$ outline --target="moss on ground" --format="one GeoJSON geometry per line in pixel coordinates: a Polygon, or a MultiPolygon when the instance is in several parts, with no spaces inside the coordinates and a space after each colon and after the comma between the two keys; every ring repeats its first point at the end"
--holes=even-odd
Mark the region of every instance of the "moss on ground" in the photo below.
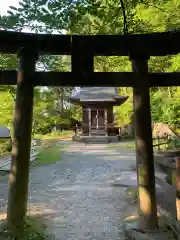
{"type": "Polygon", "coordinates": [[[46,232],[46,227],[40,219],[36,219],[35,217],[27,217],[25,223],[25,228],[24,235],[23,239],[26,240],[47,240],[51,239],[46,232]]]}
{"type": "Polygon", "coordinates": [[[33,137],[38,139],[45,140],[61,139],[67,138],[71,138],[73,134],[73,131],[62,131],[64,132],[56,131],[56,132],[54,131],[48,134],[35,134],[33,137]]]}
{"type": "MultiPolygon", "coordinates": [[[[47,228],[43,221],[44,220],[40,217],[32,216],[27,216],[24,225],[24,231],[21,237],[19,235],[18,240],[53,240],[54,238],[47,233],[47,228]]],[[[15,239],[10,232],[9,233],[6,226],[4,230],[1,234],[0,237],[0,239],[4,240],[15,239]]],[[[7,225],[5,221],[5,225],[7,225]]]]}
{"type": "Polygon", "coordinates": [[[36,166],[47,165],[55,163],[60,160],[61,160],[62,146],[62,145],[55,143],[51,143],[43,145],[42,145],[38,154],[35,161],[32,164],[32,166],[36,166]]]}
{"type": "Polygon", "coordinates": [[[135,149],[135,141],[124,141],[126,142],[120,141],[122,142],[108,144],[107,146],[109,147],[118,148],[123,148],[121,147],[126,148],[135,149]]]}
{"type": "Polygon", "coordinates": [[[133,201],[131,202],[136,202],[137,201],[137,197],[138,193],[137,192],[137,188],[135,187],[128,187],[126,190],[129,198],[133,201]]]}

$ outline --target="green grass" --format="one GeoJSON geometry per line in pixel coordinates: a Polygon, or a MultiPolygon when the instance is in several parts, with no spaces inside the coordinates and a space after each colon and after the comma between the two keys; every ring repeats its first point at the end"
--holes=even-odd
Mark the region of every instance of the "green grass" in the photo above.
{"type": "Polygon", "coordinates": [[[137,196],[138,192],[137,194],[137,188],[133,187],[128,187],[126,190],[129,198],[133,201],[137,201],[137,196]]]}
{"type": "MultiPolygon", "coordinates": [[[[24,223],[24,228],[23,233],[21,232],[18,233],[17,239],[20,240],[53,240],[54,238],[47,233],[47,228],[42,217],[32,216],[26,216],[24,223]]],[[[15,239],[10,230],[7,226],[7,220],[6,220],[2,223],[1,221],[1,228],[0,239],[4,240],[15,239]]]]}
{"type": "Polygon", "coordinates": [[[131,141],[127,142],[129,141],[122,142],[124,141],[116,143],[108,144],[108,147],[119,148],[123,147],[124,148],[128,148],[135,149],[135,141],[131,141]]]}
{"type": "Polygon", "coordinates": [[[133,141],[131,142],[125,142],[120,145],[123,147],[128,148],[135,149],[135,142],[133,141]]]}
{"type": "Polygon", "coordinates": [[[168,148],[171,149],[180,148],[180,140],[176,138],[177,139],[172,139],[169,141],[168,148]]]}
{"type": "MultiPolygon", "coordinates": [[[[42,217],[31,216],[27,216],[24,222],[24,229],[23,233],[21,232],[18,233],[22,236],[20,236],[16,239],[21,240],[50,240],[54,239],[52,235],[51,237],[47,232],[46,230],[47,228],[45,225],[42,217]]],[[[7,222],[5,219],[4,226],[4,232],[1,232],[1,239],[3,240],[14,239],[7,227],[7,222]]]]}
{"type": "MultiPolygon", "coordinates": [[[[125,148],[129,148],[135,150],[135,142],[134,140],[130,141],[126,140],[123,141],[123,140],[117,143],[108,144],[108,147],[118,148],[122,147],[125,148]]],[[[160,150],[166,150],[168,148],[168,144],[165,144],[160,146],[160,150]]],[[[158,143],[156,139],[155,141],[154,139],[153,144],[157,144],[158,143]]],[[[154,147],[154,151],[158,151],[158,147],[154,147]]]]}
{"type": "Polygon", "coordinates": [[[47,165],[55,163],[59,160],[61,159],[62,145],[58,144],[52,143],[48,145],[47,144],[41,147],[39,154],[38,154],[36,159],[32,164],[32,166],[36,166],[47,165]]]}
{"type": "Polygon", "coordinates": [[[48,134],[34,134],[33,137],[38,139],[45,140],[59,139],[63,138],[67,138],[72,137],[73,133],[72,131],[62,131],[64,132],[56,131],[57,132],[54,131],[48,134]]]}
{"type": "Polygon", "coordinates": [[[48,240],[50,239],[46,232],[46,228],[45,226],[40,219],[38,220],[37,218],[28,216],[26,219],[25,224],[24,236],[23,239],[26,240],[48,240]]]}

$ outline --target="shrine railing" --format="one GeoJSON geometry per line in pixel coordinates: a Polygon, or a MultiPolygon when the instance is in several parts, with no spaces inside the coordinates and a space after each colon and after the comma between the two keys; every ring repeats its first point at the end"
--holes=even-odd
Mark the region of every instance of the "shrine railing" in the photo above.
{"type": "MultiPolygon", "coordinates": [[[[108,122],[107,127],[114,127],[114,124],[113,123],[109,123],[108,122]]],[[[85,127],[89,127],[89,124],[83,123],[82,126],[85,127]]],[[[91,125],[91,128],[96,128],[96,125],[91,125]]],[[[98,127],[105,127],[105,125],[98,125],[98,127]]]]}

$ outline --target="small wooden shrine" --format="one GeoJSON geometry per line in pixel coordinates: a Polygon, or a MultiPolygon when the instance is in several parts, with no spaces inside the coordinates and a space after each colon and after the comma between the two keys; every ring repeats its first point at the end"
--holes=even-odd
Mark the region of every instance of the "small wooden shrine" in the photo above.
{"type": "Polygon", "coordinates": [[[126,101],[127,97],[119,96],[116,87],[80,87],[80,92],[70,98],[71,102],[82,105],[82,117],[82,136],[117,136],[117,129],[114,122],[113,106],[119,106],[126,101]]]}

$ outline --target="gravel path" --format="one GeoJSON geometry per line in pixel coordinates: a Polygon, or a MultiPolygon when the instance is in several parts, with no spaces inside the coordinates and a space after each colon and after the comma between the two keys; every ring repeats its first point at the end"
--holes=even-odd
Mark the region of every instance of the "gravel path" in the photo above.
{"type": "MultiPolygon", "coordinates": [[[[110,184],[118,175],[122,171],[128,170],[133,165],[135,165],[135,158],[134,153],[129,150],[122,148],[118,151],[117,148],[104,145],[87,145],[68,141],[64,143],[67,148],[62,157],[62,160],[53,165],[34,168],[32,168],[30,175],[29,206],[31,213],[43,215],[47,220],[50,232],[53,233],[58,240],[109,240],[116,240],[123,239],[122,225],[126,208],[128,204],[125,199],[125,188],[114,187],[110,184]]],[[[7,179],[5,176],[2,181],[0,179],[0,201],[2,208],[7,200],[7,179]]]]}

